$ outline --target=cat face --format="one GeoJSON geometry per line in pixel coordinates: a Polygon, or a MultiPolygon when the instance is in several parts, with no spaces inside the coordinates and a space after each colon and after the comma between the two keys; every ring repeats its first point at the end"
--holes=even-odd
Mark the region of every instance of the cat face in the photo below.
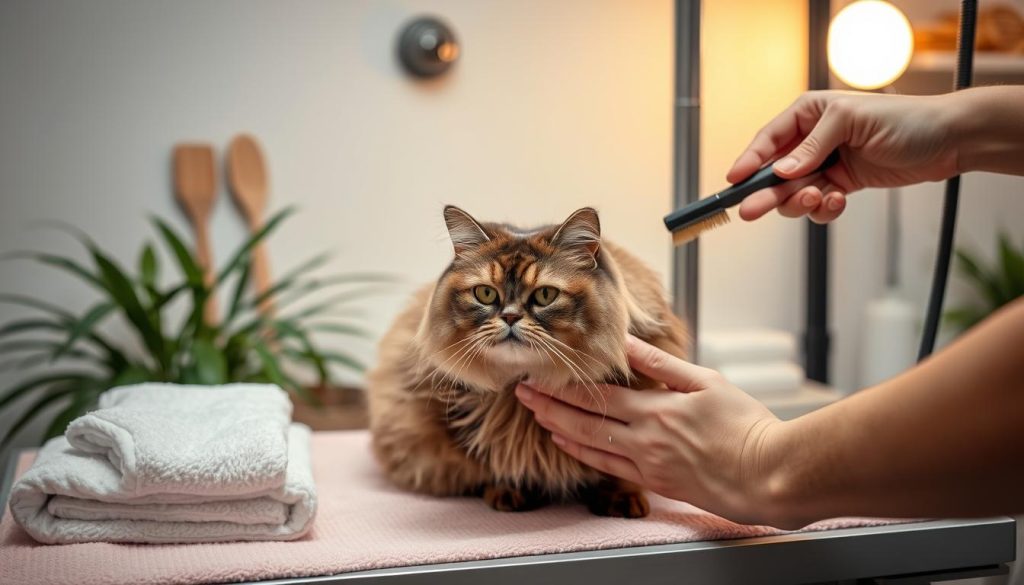
{"type": "Polygon", "coordinates": [[[457,380],[473,382],[490,372],[588,383],[605,378],[621,359],[609,360],[605,354],[620,355],[627,320],[615,279],[601,254],[598,213],[590,208],[580,209],[559,225],[527,231],[506,225],[481,223],[454,206],[445,207],[444,216],[455,250],[455,258],[438,282],[421,334],[436,356],[434,366],[457,380]]]}

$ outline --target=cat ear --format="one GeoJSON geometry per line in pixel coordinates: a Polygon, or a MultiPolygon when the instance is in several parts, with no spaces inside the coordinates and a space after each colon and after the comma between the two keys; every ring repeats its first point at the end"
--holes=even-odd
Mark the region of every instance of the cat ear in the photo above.
{"type": "Polygon", "coordinates": [[[490,238],[482,226],[466,212],[452,205],[444,207],[444,218],[455,250],[455,254],[459,255],[468,250],[490,240],[490,238]]]}
{"type": "Polygon", "coordinates": [[[600,224],[597,212],[593,208],[585,207],[574,212],[559,227],[552,238],[552,244],[577,256],[586,263],[596,265],[596,260],[600,247],[600,224]]]}

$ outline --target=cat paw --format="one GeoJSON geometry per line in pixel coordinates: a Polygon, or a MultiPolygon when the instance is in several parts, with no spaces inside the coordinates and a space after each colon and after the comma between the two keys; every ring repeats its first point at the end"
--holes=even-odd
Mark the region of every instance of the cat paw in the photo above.
{"type": "Polygon", "coordinates": [[[506,512],[520,512],[534,510],[548,503],[546,499],[534,493],[525,490],[499,486],[487,486],[483,492],[483,498],[494,510],[506,512]]]}
{"type": "Polygon", "coordinates": [[[647,498],[641,491],[599,491],[584,500],[591,513],[600,516],[624,518],[640,518],[645,517],[649,514],[650,508],[647,498]]]}

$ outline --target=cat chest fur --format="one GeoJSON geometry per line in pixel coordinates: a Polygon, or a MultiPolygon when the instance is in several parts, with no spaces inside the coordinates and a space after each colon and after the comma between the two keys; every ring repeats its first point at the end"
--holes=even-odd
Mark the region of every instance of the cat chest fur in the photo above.
{"type": "Polygon", "coordinates": [[[480,462],[490,473],[495,484],[526,488],[544,493],[557,498],[570,496],[583,487],[594,484],[600,479],[600,474],[567,455],[555,446],[548,432],[535,422],[533,414],[518,402],[514,394],[517,379],[498,392],[464,391],[448,398],[439,414],[451,438],[467,456],[480,462]]]}

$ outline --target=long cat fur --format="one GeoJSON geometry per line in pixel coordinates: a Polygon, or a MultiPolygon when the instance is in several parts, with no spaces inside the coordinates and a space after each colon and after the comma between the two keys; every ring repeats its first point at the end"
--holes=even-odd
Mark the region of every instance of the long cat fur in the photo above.
{"type": "Polygon", "coordinates": [[[564,223],[526,231],[504,224],[480,223],[458,208],[447,206],[443,214],[457,254],[439,279],[418,292],[381,340],[378,366],[370,372],[368,398],[373,450],[389,478],[402,488],[438,496],[481,495],[497,510],[527,510],[552,500],[581,499],[594,513],[621,516],[643,516],[648,506],[637,488],[596,471],[561,452],[512,393],[515,385],[525,379],[556,389],[569,384],[620,383],[638,389],[653,387],[653,382],[629,370],[623,343],[627,331],[682,358],[688,351],[688,335],[684,325],[672,312],[657,275],[625,250],[601,238],[598,214],[589,207],[574,212],[564,223]],[[528,297],[537,286],[555,286],[563,296],[563,306],[540,326],[543,308],[526,309],[520,326],[535,332],[526,344],[498,340],[505,332],[496,307],[489,316],[473,305],[472,288],[480,284],[496,287],[505,302],[528,297]]]}

